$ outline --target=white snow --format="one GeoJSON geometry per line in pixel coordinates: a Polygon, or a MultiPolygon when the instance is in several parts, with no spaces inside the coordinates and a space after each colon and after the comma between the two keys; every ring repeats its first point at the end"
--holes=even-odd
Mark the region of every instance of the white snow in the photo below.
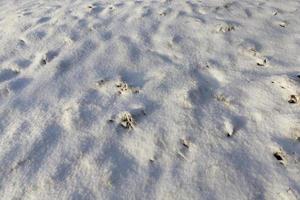
{"type": "Polygon", "coordinates": [[[0,0],[0,199],[78,199],[86,200],[95,199],[201,199],[214,200],[221,199],[300,200],[300,1],[294,0],[107,0],[0,0]]]}

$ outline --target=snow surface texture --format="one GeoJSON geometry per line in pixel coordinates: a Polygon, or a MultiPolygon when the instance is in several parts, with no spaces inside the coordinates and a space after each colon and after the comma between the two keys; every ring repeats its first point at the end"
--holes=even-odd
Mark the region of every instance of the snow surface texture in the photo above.
{"type": "Polygon", "coordinates": [[[163,0],[157,1],[83,0],[0,0],[0,199],[162,199],[206,199],[210,200],[225,199],[277,199],[300,200],[300,55],[300,1],[296,0],[163,0]]]}

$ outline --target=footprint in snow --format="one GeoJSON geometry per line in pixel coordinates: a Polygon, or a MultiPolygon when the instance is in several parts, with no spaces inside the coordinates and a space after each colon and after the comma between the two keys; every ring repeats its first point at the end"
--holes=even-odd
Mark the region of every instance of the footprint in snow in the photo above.
{"type": "Polygon", "coordinates": [[[296,104],[298,101],[298,97],[295,95],[291,95],[289,101],[288,99],[288,103],[292,104],[296,104]]]}
{"type": "Polygon", "coordinates": [[[288,22],[286,21],[281,21],[283,22],[279,22],[279,26],[283,28],[286,28],[288,26],[288,22]]]}
{"type": "Polygon", "coordinates": [[[267,66],[267,58],[264,56],[259,52],[258,51],[254,46],[255,45],[248,45],[242,44],[240,48],[241,53],[246,56],[250,57],[255,60],[257,66],[267,66]]]}
{"type": "Polygon", "coordinates": [[[276,159],[277,160],[278,160],[280,164],[285,165],[286,165],[286,157],[283,151],[281,150],[274,152],[273,155],[276,159]]]}
{"type": "Polygon", "coordinates": [[[117,82],[116,86],[118,89],[118,93],[121,94],[128,92],[130,92],[134,94],[135,94],[139,93],[139,89],[133,87],[128,85],[126,82],[122,81],[118,83],[117,82]]]}
{"type": "Polygon", "coordinates": [[[0,83],[6,81],[7,81],[16,77],[20,72],[19,70],[13,69],[4,69],[0,71],[0,83]]]}
{"type": "MultiPolygon", "coordinates": [[[[115,89],[116,88],[119,95],[131,93],[134,94],[138,94],[140,91],[140,89],[132,86],[130,85],[126,82],[122,80],[118,80],[114,85],[115,89]]],[[[106,85],[109,89],[110,85],[111,87],[112,81],[105,79],[100,79],[100,80],[96,82],[96,85],[101,88],[105,86],[106,85]]]]}
{"type": "Polygon", "coordinates": [[[40,65],[45,65],[50,62],[56,57],[58,56],[59,52],[60,51],[49,50],[51,51],[49,51],[42,57],[40,61],[40,65]]]}
{"type": "Polygon", "coordinates": [[[108,120],[109,123],[114,123],[114,122],[118,123],[119,126],[125,129],[132,130],[133,130],[146,114],[145,110],[142,108],[138,108],[140,109],[131,110],[130,112],[128,111],[122,112],[108,120]]]}
{"type": "Polygon", "coordinates": [[[192,146],[192,141],[191,143],[192,139],[190,138],[184,138],[180,139],[180,144],[179,151],[177,151],[177,155],[181,158],[185,160],[187,160],[187,157],[190,150],[192,146]]]}
{"type": "Polygon", "coordinates": [[[51,21],[51,17],[44,17],[40,18],[37,22],[37,24],[40,24],[48,22],[50,19],[51,21]]]}
{"type": "Polygon", "coordinates": [[[1,101],[1,100],[6,99],[4,98],[8,97],[9,93],[10,93],[9,89],[6,87],[1,89],[0,90],[0,103],[1,101]]]}

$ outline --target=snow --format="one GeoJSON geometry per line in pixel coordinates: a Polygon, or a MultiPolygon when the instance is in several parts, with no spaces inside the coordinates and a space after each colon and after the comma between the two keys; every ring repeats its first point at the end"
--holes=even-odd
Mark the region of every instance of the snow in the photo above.
{"type": "Polygon", "coordinates": [[[0,195],[0,199],[179,199],[282,199],[295,200],[300,199],[300,2],[295,0],[197,0],[97,0],[0,0],[0,195]]]}

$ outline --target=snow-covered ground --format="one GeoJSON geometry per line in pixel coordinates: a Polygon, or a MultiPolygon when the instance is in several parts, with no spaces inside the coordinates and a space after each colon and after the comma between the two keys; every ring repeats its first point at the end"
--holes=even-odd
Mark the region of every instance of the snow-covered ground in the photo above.
{"type": "Polygon", "coordinates": [[[228,199],[233,200],[264,199],[275,200],[279,199],[300,200],[300,0],[112,0],[0,0],[0,199],[8,200],[13,199],[83,199],[139,199],[205,199],[209,200],[228,199]]]}

